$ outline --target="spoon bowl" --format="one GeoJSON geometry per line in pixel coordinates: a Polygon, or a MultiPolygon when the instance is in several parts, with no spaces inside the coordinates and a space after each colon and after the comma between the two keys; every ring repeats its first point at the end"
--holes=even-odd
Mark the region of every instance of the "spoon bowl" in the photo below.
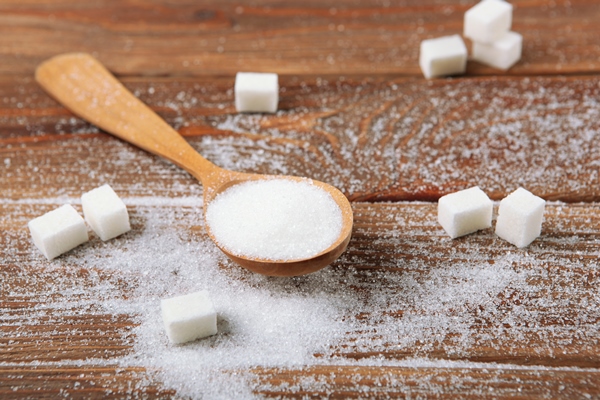
{"type": "Polygon", "coordinates": [[[113,135],[147,151],[167,159],[185,170],[200,181],[203,186],[205,217],[208,205],[221,193],[232,186],[246,182],[273,178],[297,181],[308,181],[328,193],[339,207],[342,215],[342,227],[338,239],[326,249],[308,259],[272,260],[234,254],[218,243],[207,222],[209,236],[228,257],[238,264],[254,272],[271,276],[297,276],[314,272],[330,264],[342,254],[349,243],[353,222],[353,212],[348,199],[336,188],[325,183],[300,177],[242,173],[221,168],[207,160],[194,150],[183,137],[121,84],[98,60],[86,53],[70,53],[53,57],[36,68],[35,79],[49,94],[75,114],[113,135]]]}

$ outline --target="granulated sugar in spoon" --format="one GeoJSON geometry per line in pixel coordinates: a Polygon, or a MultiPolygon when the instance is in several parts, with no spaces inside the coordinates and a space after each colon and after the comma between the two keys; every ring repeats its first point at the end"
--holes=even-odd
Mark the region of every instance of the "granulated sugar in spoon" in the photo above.
{"type": "Polygon", "coordinates": [[[251,271],[270,276],[296,276],[311,273],[328,265],[340,256],[347,247],[352,231],[353,215],[350,203],[338,189],[325,183],[301,177],[252,174],[236,172],[217,167],[195,151],[184,138],[130,92],[102,65],[91,55],[83,53],[71,53],[50,58],[37,68],[35,78],[46,91],[75,114],[115,136],[149,152],[165,158],[187,171],[202,183],[204,196],[204,212],[210,237],[229,258],[251,271]]]}

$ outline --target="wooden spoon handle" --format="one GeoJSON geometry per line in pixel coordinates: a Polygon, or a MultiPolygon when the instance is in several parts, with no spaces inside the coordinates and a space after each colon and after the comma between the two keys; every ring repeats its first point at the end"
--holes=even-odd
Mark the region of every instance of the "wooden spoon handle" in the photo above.
{"type": "Polygon", "coordinates": [[[198,154],[186,141],[183,137],[129,91],[98,61],[87,53],[70,53],[57,56],[46,61],[37,68],[35,76],[37,82],[52,96],[75,114],[108,132],[151,153],[164,157],[189,172],[200,180],[210,172],[220,169],[198,154]]]}

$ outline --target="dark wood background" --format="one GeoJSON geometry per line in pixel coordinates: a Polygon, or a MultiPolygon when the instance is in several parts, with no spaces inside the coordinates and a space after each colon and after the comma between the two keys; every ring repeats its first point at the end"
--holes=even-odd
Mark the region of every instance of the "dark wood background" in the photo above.
{"type": "MultiPolygon", "coordinates": [[[[92,53],[207,157],[221,166],[254,172],[283,173],[312,177],[338,186],[353,202],[356,224],[348,252],[330,268],[347,269],[364,281],[359,290],[370,292],[370,272],[399,274],[398,261],[405,257],[419,257],[424,272],[440,263],[458,262],[474,252],[485,259],[510,250],[522,255],[521,264],[533,271],[530,293],[513,293],[497,300],[500,313],[521,305],[531,306],[541,315],[513,346],[475,346],[466,354],[449,352],[447,346],[415,347],[414,352],[375,351],[387,358],[399,360],[417,355],[433,359],[494,363],[497,368],[320,366],[294,370],[257,367],[257,395],[268,397],[364,397],[363,385],[372,386],[378,396],[441,397],[441,393],[422,386],[423,377],[432,376],[444,397],[524,397],[571,398],[600,397],[599,268],[600,224],[600,6],[596,0],[515,0],[513,29],[524,36],[523,59],[506,73],[470,61],[465,77],[424,81],[417,65],[420,40],[462,32],[463,14],[475,1],[440,0],[372,1],[331,0],[234,2],[230,1],[14,1],[0,0],[0,350],[0,396],[42,398],[65,393],[81,397],[103,396],[108,388],[120,398],[146,374],[144,369],[65,364],[56,361],[119,357],[131,349],[131,343],[112,331],[135,323],[125,316],[106,324],[103,316],[81,315],[75,321],[58,315],[49,326],[28,325],[27,313],[53,290],[30,278],[44,274],[33,261],[25,222],[55,206],[56,198],[76,196],[107,181],[123,196],[167,196],[199,195],[192,178],[152,156],[133,149],[125,167],[115,162],[115,139],[76,118],[50,98],[34,82],[33,73],[39,62],[59,53],[81,51],[92,53]],[[441,195],[478,184],[497,201],[520,185],[549,201],[542,237],[527,250],[517,251],[487,230],[469,239],[440,243],[444,236],[435,222],[435,202],[441,195]],[[248,123],[234,118],[232,78],[239,69],[280,73],[280,108],[283,112],[248,123]],[[329,382],[329,394],[314,385],[297,394],[285,388],[305,377],[329,382]],[[571,298],[558,308],[542,309],[535,296],[561,297],[566,287],[571,298]],[[83,328],[67,342],[62,332],[74,323],[83,328]],[[388,235],[411,217],[411,229],[400,229],[400,239],[388,235]],[[243,164],[259,151],[265,159],[243,164]],[[145,185],[136,184],[143,169],[145,185]]],[[[176,395],[157,381],[144,389],[147,398],[176,395]]],[[[494,325],[484,320],[472,327],[473,337],[494,331],[494,325]]],[[[344,356],[354,360],[374,354],[350,349],[344,356]]],[[[85,273],[72,278],[85,282],[85,273]]]]}

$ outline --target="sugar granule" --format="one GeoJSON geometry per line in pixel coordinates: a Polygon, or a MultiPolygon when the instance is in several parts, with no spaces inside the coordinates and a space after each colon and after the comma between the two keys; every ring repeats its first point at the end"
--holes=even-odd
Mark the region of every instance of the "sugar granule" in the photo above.
{"type": "Polygon", "coordinates": [[[272,260],[293,260],[313,257],[325,250],[339,238],[342,227],[342,212],[329,193],[308,180],[298,181],[285,179],[267,179],[247,182],[233,186],[218,195],[207,207],[206,218],[212,233],[220,245],[228,251],[236,255],[272,260]]]}

